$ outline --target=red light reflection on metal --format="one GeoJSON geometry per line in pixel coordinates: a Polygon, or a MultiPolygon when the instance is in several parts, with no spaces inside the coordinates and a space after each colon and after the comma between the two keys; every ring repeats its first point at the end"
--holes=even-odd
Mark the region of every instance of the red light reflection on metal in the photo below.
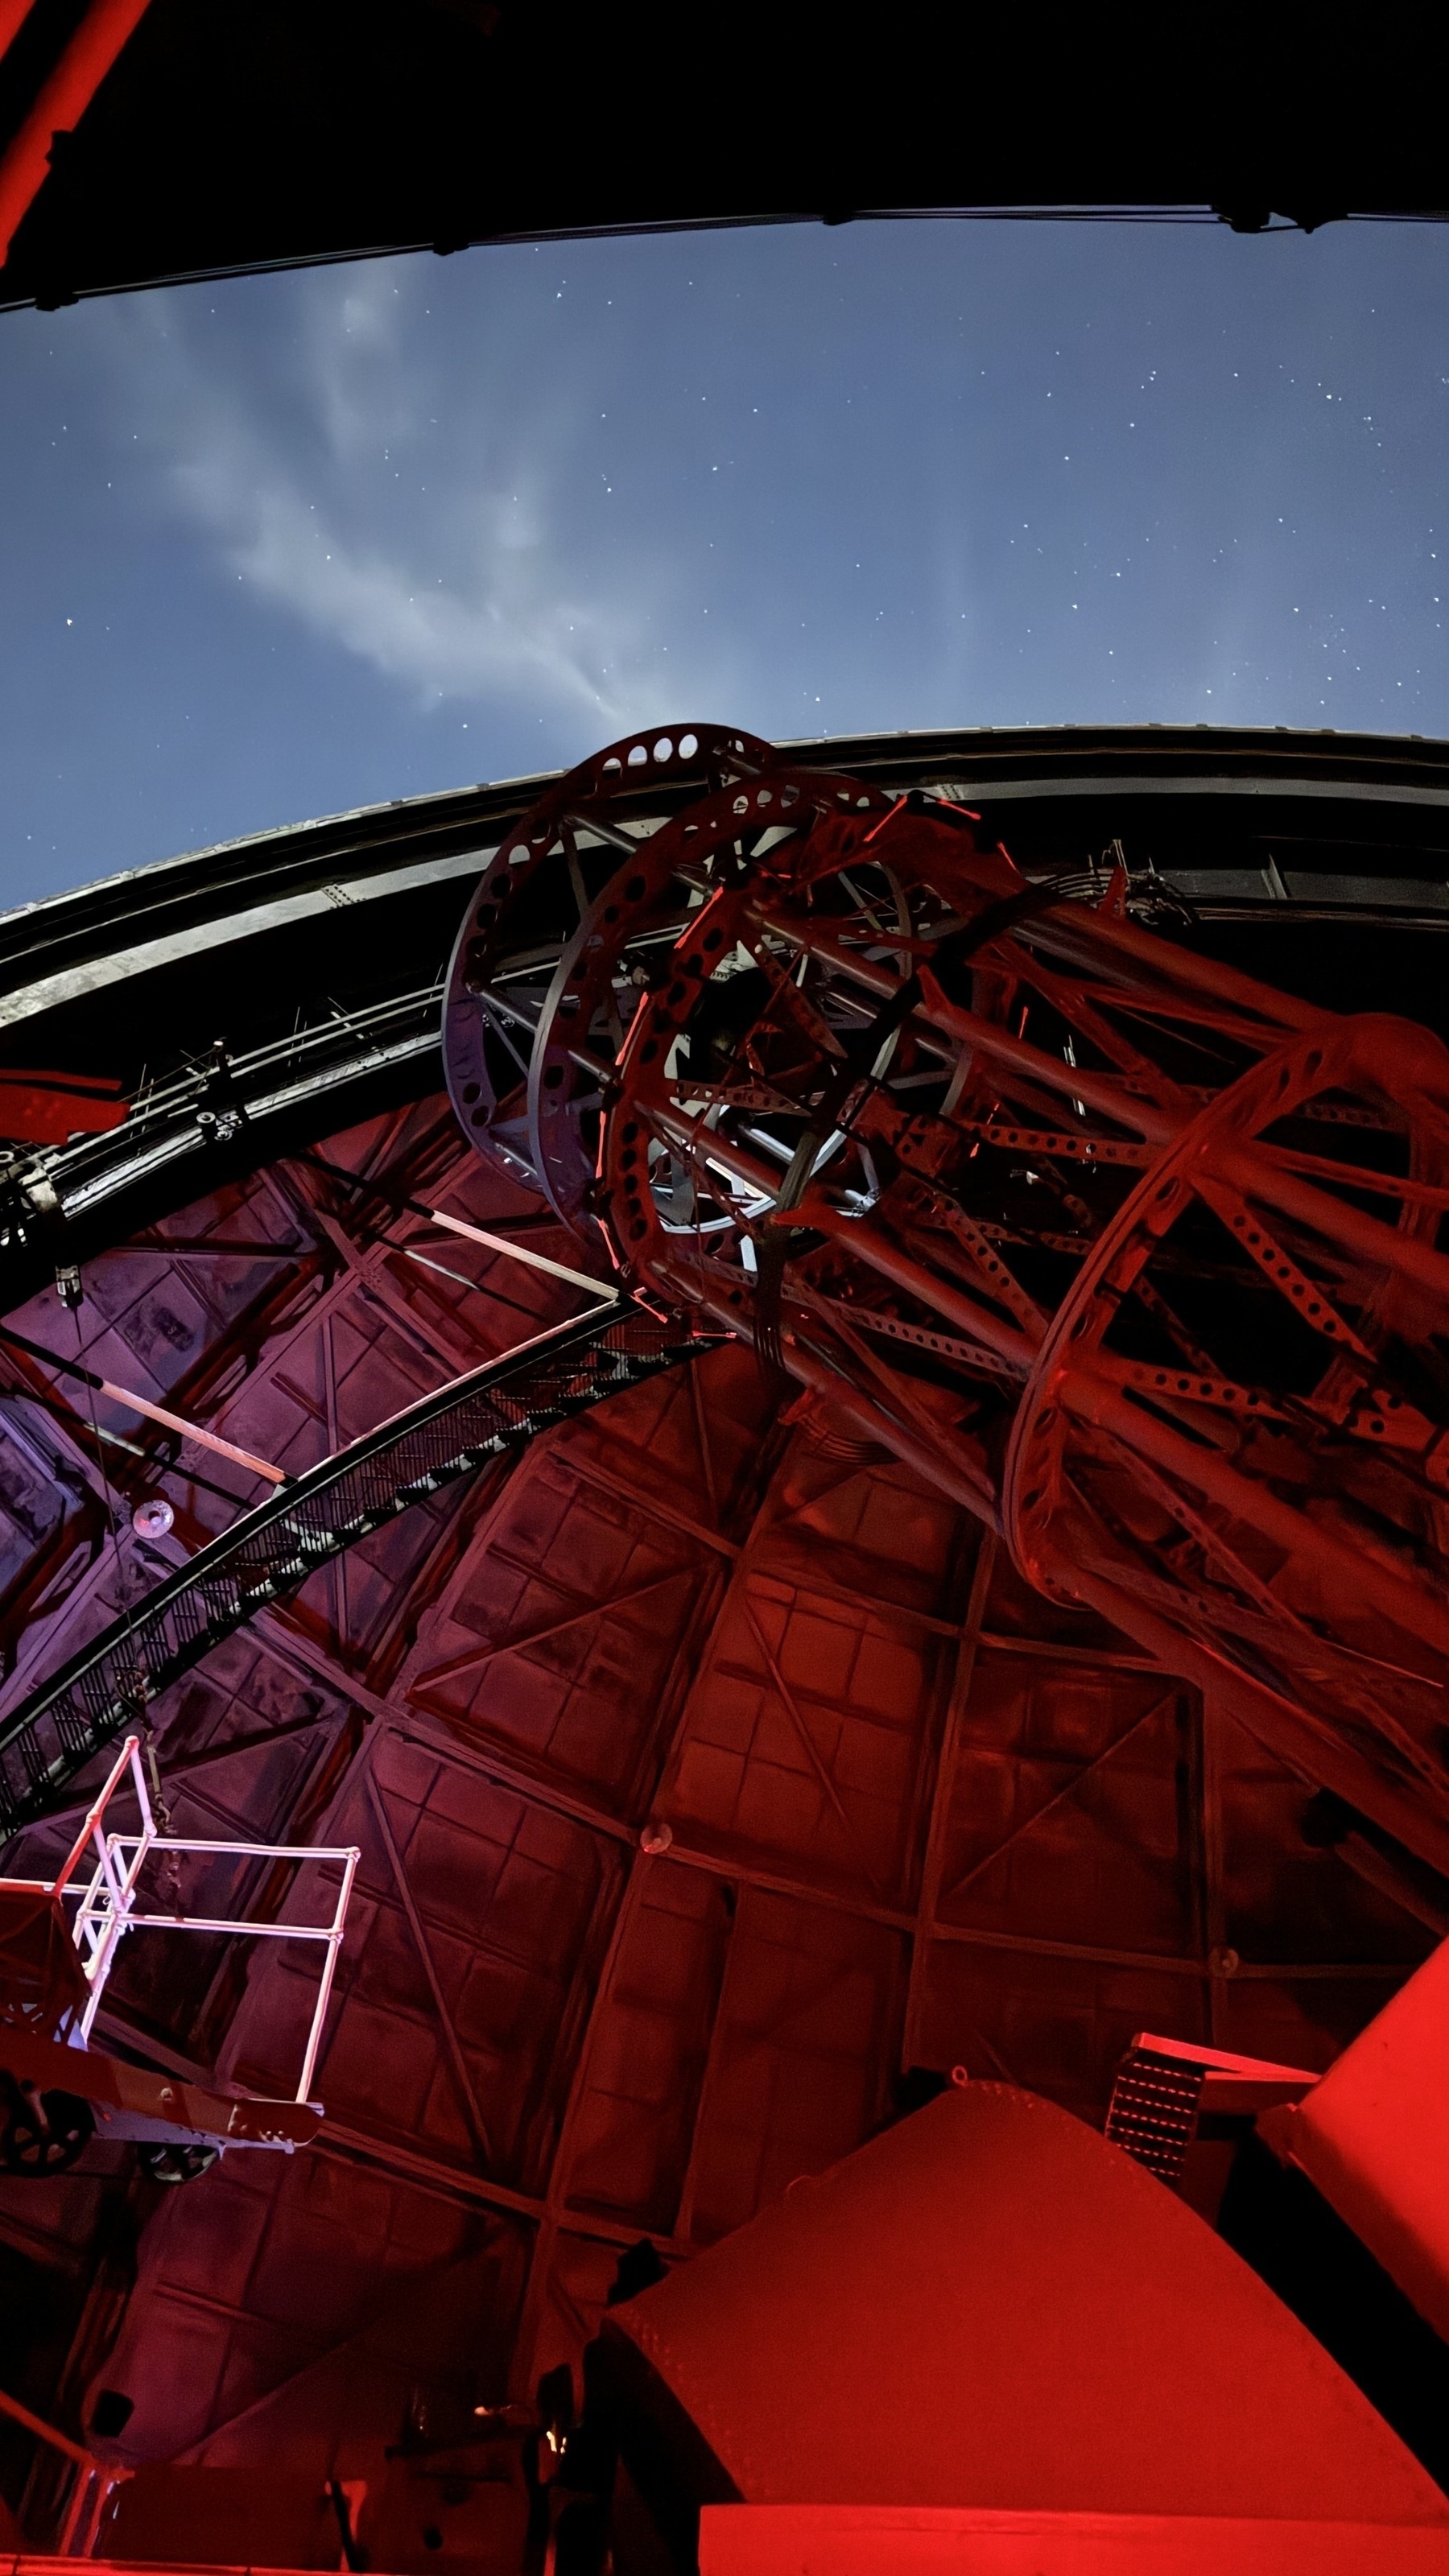
{"type": "MultiPolygon", "coordinates": [[[[1383,1015],[1341,1017],[1279,992],[1133,921],[1127,883],[1032,886],[957,810],[770,763],[712,784],[631,849],[565,943],[531,1043],[528,1155],[556,1206],[644,1292],[711,1315],[1006,1535],[1019,1566],[1050,1599],[1095,1609],[1229,1709],[1289,1761],[1374,1812],[1427,1860],[1449,1867],[1442,1667],[1449,1640],[1449,1266],[1438,1241],[1449,1198],[1449,1053],[1425,1030],[1383,1015]]],[[[518,850],[561,846],[553,811],[518,850]]]]}
{"type": "MultiPolygon", "coordinates": [[[[49,174],[55,137],[74,130],[148,8],[150,0],[92,0],[0,160],[0,262],[6,258],[17,230],[49,174]]],[[[20,15],[9,11],[0,23],[0,39],[7,40],[19,31],[20,15]]]]}

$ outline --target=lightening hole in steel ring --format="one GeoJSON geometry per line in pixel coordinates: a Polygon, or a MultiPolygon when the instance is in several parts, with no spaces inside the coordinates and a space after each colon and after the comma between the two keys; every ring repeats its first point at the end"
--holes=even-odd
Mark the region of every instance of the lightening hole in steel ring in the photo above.
{"type": "Polygon", "coordinates": [[[624,889],[624,902],[631,904],[637,903],[646,892],[646,879],[641,875],[635,875],[629,880],[624,889]]]}
{"type": "Polygon", "coordinates": [[[481,1095],[481,1086],[476,1082],[469,1082],[463,1086],[462,1097],[465,1103],[470,1106],[478,1101],[481,1095]]]}
{"type": "Polygon", "coordinates": [[[673,757],[674,747],[672,740],[667,737],[660,737],[653,746],[653,757],[656,762],[662,764],[667,762],[673,757]]]}
{"type": "Polygon", "coordinates": [[[678,746],[679,756],[686,761],[693,758],[699,747],[697,737],[692,733],[687,733],[681,736],[678,746]]]}
{"type": "Polygon", "coordinates": [[[641,743],[636,743],[631,747],[627,756],[627,766],[632,768],[646,765],[649,756],[646,746],[641,743]]]}
{"type": "Polygon", "coordinates": [[[546,1087],[550,1090],[558,1090],[564,1079],[564,1069],[559,1066],[552,1066],[547,1069],[544,1079],[546,1087]]]}
{"type": "Polygon", "coordinates": [[[607,778],[616,777],[622,774],[622,765],[617,757],[610,757],[604,764],[603,774],[607,778]]]}

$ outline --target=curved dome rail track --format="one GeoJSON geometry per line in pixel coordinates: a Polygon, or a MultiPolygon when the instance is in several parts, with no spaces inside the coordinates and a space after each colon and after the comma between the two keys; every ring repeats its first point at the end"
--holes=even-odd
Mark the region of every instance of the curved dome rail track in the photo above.
{"type": "Polygon", "coordinates": [[[721,1336],[633,1304],[572,1319],[513,1352],[443,1387],[270,1496],[88,1643],[0,1725],[0,1836],[9,1836],[42,1817],[58,1795],[156,1696],[262,1609],[298,1587],[311,1573],[445,1485],[526,1444],[551,1426],[698,1354],[721,1336]]]}

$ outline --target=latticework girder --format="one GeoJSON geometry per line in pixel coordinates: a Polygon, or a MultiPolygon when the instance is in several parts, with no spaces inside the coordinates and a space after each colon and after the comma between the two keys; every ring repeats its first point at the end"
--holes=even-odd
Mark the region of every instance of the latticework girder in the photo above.
{"type": "Polygon", "coordinates": [[[1030,883],[962,808],[784,766],[754,743],[697,729],[700,793],[650,833],[610,827],[606,805],[642,746],[621,744],[559,785],[498,855],[459,944],[450,1025],[471,1030],[478,1061],[512,1009],[513,1098],[483,1082],[459,1103],[483,1149],[529,1170],[560,1213],[642,1292],[751,1338],[762,1356],[1003,1532],[1021,1571],[1054,1600],[1096,1610],[1229,1708],[1266,1742],[1443,1868],[1448,1861],[1442,1659],[1449,1640],[1449,1261],[1438,1242],[1449,1199],[1449,1053],[1423,1028],[1379,1014],[1340,1017],[1140,927],[1127,878],[1030,883]],[[580,915],[531,995],[526,1047],[517,993],[524,951],[503,936],[513,890],[567,867],[580,915]]]}

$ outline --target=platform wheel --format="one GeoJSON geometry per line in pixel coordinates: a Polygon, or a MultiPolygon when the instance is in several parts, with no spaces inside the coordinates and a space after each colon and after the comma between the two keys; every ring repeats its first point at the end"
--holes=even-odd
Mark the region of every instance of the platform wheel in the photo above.
{"type": "Polygon", "coordinates": [[[220,2150],[213,2145],[163,2142],[144,2143],[138,2150],[138,2160],[142,2170],[154,2181],[173,2186],[194,2180],[212,2168],[218,2160],[220,2150]]]}
{"type": "Polygon", "coordinates": [[[0,2160],[8,2172],[21,2177],[46,2178],[71,2170],[94,2135],[96,2119],[87,2101],[59,2090],[40,2093],[33,2087],[14,2087],[0,2143],[0,2160]]]}

